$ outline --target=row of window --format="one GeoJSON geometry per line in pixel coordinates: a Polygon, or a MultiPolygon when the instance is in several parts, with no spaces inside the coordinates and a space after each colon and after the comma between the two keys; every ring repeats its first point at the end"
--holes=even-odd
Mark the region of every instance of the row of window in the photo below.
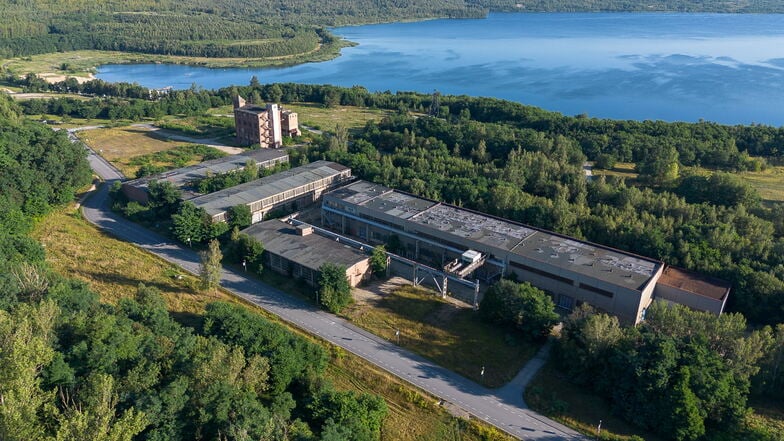
{"type": "MultiPolygon", "coordinates": [[[[526,271],[546,278],[570,285],[574,285],[574,281],[568,278],[561,276],[516,262],[510,262],[510,266],[512,266],[526,271]]],[[[614,293],[610,291],[589,285],[582,282],[578,285],[580,289],[598,294],[610,298],[614,298],[614,293]]]]}
{"type": "Polygon", "coordinates": [[[515,262],[510,262],[510,266],[512,266],[540,276],[554,280],[566,284],[572,285],[575,283],[571,279],[564,277],[542,270],[519,263],[515,262]]]}

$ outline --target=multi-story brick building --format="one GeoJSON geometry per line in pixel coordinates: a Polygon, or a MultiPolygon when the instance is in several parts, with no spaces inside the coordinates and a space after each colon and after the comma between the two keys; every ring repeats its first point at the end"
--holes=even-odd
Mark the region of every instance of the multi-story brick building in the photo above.
{"type": "Polygon", "coordinates": [[[294,111],[283,110],[276,104],[268,104],[264,106],[249,104],[239,95],[234,98],[234,111],[237,143],[249,145],[258,144],[263,148],[282,148],[282,136],[299,136],[298,117],[294,111]]]}

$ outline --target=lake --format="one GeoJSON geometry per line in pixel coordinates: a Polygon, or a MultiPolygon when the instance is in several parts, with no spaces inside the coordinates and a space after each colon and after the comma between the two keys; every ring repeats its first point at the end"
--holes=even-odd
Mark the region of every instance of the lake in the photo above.
{"type": "Polygon", "coordinates": [[[780,126],[784,124],[784,15],[750,14],[583,13],[493,14],[484,19],[453,19],[335,28],[334,33],[360,45],[343,49],[342,56],[327,62],[305,64],[286,68],[240,69],[213,69],[165,64],[111,65],[100,66],[97,77],[107,81],[128,81],[155,88],[166,87],[187,88],[195,83],[208,89],[248,83],[254,74],[264,83],[291,82],[347,86],[360,85],[372,91],[412,91],[494,97],[517,101],[570,115],[581,114],[618,119],[709,120],[730,124],[760,123],[780,126]]]}

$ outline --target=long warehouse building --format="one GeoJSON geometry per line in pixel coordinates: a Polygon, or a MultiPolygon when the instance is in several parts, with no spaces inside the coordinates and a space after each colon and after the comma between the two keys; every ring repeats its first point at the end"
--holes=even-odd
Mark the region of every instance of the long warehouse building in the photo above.
{"type": "Polygon", "coordinates": [[[317,201],[323,193],[351,179],[351,169],[343,165],[327,161],[317,161],[216,192],[190,199],[191,203],[205,210],[214,222],[226,221],[227,212],[232,206],[247,205],[251,211],[253,224],[259,222],[272,210],[289,208],[293,210],[317,201]]]}
{"type": "Polygon", "coordinates": [[[148,203],[148,186],[151,181],[164,181],[169,182],[181,191],[183,199],[188,199],[200,195],[192,186],[198,181],[212,175],[217,175],[242,170],[249,161],[254,161],[260,169],[267,169],[289,162],[289,155],[282,150],[259,149],[206,161],[190,166],[176,169],[124,182],[122,188],[125,195],[131,200],[143,203],[148,203]]]}
{"type": "MultiPolygon", "coordinates": [[[[324,195],[322,207],[322,223],[326,227],[371,243],[395,243],[399,245],[398,253],[408,258],[432,265],[461,276],[493,281],[502,276],[515,276],[551,293],[558,307],[569,310],[583,302],[617,316],[625,323],[637,323],[644,318],[645,310],[653,300],[656,287],[666,265],[661,261],[587,242],[447,204],[418,197],[365,181],[358,181],[324,195]]],[[[699,282],[667,287],[665,300],[720,314],[730,290],[722,281],[703,279],[699,282]]],[[[687,277],[685,273],[679,272],[679,277],[687,277]]]]}

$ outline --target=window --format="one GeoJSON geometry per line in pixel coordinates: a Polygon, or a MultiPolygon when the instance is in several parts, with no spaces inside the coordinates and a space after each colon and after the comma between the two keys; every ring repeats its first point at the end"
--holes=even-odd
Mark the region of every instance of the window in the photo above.
{"type": "Polygon", "coordinates": [[[564,277],[542,270],[535,268],[522,264],[514,262],[510,262],[510,266],[512,266],[534,274],[557,281],[566,284],[573,285],[573,281],[571,279],[564,277]]]}
{"type": "Polygon", "coordinates": [[[588,285],[583,283],[579,283],[579,288],[584,290],[598,294],[609,298],[613,298],[614,294],[613,292],[602,289],[588,285]]]}
{"type": "Polygon", "coordinates": [[[572,310],[572,309],[574,305],[574,300],[572,297],[565,295],[560,295],[558,299],[558,302],[557,306],[564,309],[568,310],[572,310]]]}

